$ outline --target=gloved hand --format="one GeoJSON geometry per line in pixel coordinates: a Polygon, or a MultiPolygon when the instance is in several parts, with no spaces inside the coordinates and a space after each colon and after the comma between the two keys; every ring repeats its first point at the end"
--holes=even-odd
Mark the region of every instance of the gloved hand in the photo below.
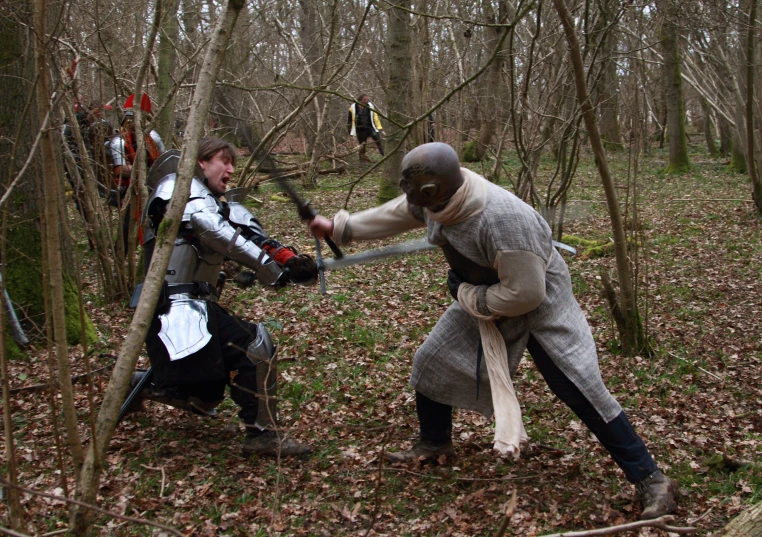
{"type": "Polygon", "coordinates": [[[460,286],[463,282],[457,275],[453,270],[448,270],[448,279],[447,284],[451,295],[457,302],[458,298],[458,290],[460,286]]]}
{"type": "Polygon", "coordinates": [[[242,270],[233,278],[234,282],[239,286],[243,288],[247,288],[253,286],[256,282],[256,276],[254,272],[247,270],[242,270]]]}
{"type": "Polygon", "coordinates": [[[311,257],[305,254],[300,254],[292,257],[287,260],[284,266],[291,282],[304,285],[313,284],[317,281],[318,275],[318,271],[316,263],[311,257]]]}

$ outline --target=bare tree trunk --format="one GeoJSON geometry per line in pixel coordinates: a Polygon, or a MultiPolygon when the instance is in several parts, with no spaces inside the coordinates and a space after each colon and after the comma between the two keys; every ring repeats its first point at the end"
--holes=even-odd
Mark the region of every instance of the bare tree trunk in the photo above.
{"type": "MultiPolygon", "coordinates": [[[[12,486],[18,483],[18,474],[16,462],[15,441],[11,405],[3,403],[3,429],[5,440],[5,451],[7,470],[7,481],[11,486],[7,488],[7,498],[9,521],[12,529],[27,532],[24,513],[20,500],[20,491],[12,486]]],[[[2,401],[10,401],[10,387],[8,371],[8,356],[6,348],[6,310],[0,302],[0,327],[3,335],[0,339],[0,373],[2,377],[2,401]]],[[[3,209],[2,220],[2,246],[0,253],[5,258],[5,245],[6,211],[3,209]]],[[[5,279],[0,266],[0,297],[5,294],[5,279]]]]}
{"type": "Polygon", "coordinates": [[[749,15],[747,30],[746,57],[746,94],[745,113],[746,129],[747,133],[746,142],[747,167],[753,190],[753,197],[758,213],[762,215],[762,180],[759,175],[755,155],[754,128],[754,90],[755,68],[755,31],[757,4],[757,0],[750,0],[749,15]]]}
{"type": "Polygon", "coordinates": [[[729,155],[732,147],[733,128],[729,122],[723,118],[718,118],[718,124],[720,135],[720,146],[719,151],[721,155],[725,156],[729,155]]]}
{"type": "MultiPolygon", "coordinates": [[[[95,502],[105,453],[114,431],[119,410],[128,390],[130,379],[145,339],[174,246],[174,239],[179,229],[182,213],[186,204],[195,167],[198,148],[208,113],[213,89],[226,47],[245,0],[228,0],[218,15],[193,96],[183,146],[175,189],[157,239],[157,243],[144,284],[140,300],[125,340],[122,346],[96,422],[97,437],[91,440],[77,486],[76,498],[80,501],[91,504],[95,502]]],[[[92,524],[92,518],[87,508],[77,508],[72,515],[72,529],[76,535],[83,537],[89,534],[92,524]]]]}
{"type": "MultiPolygon", "coordinates": [[[[322,49],[321,45],[318,6],[317,0],[299,0],[300,39],[301,53],[305,61],[305,69],[309,77],[309,84],[314,87],[320,72],[320,61],[322,49]]],[[[320,95],[313,100],[310,106],[305,109],[305,124],[306,151],[308,156],[312,158],[318,136],[320,113],[324,100],[324,96],[320,95]]]]}
{"type": "Polygon", "coordinates": [[[175,86],[173,77],[177,60],[177,50],[179,34],[179,22],[177,17],[179,4],[179,0],[162,0],[162,18],[158,49],[157,90],[158,104],[166,103],[157,116],[156,121],[156,130],[164,142],[167,149],[173,147],[175,101],[175,86]]]}
{"type": "MultiPolygon", "coordinates": [[[[115,264],[115,259],[112,253],[113,244],[109,231],[110,227],[108,218],[100,199],[95,169],[100,164],[90,161],[73,108],[68,100],[64,103],[66,115],[81,157],[78,164],[66,141],[62,140],[65,164],[69,172],[81,194],[79,201],[84,219],[84,225],[89,242],[95,250],[98,261],[98,271],[103,284],[103,294],[106,299],[110,300],[127,294],[127,289],[119,286],[118,280],[114,278],[115,264]]],[[[97,159],[99,147],[93,146],[94,155],[97,159]]]]}
{"type": "Polygon", "coordinates": [[[734,70],[729,61],[723,47],[717,42],[713,48],[714,56],[717,61],[718,70],[722,79],[724,85],[733,97],[734,107],[734,111],[733,118],[735,122],[735,131],[730,138],[732,147],[728,149],[734,154],[734,158],[739,161],[738,167],[730,166],[739,171],[746,172],[745,157],[746,124],[744,118],[745,100],[737,77],[734,70]]]}
{"type": "MultiPolygon", "coordinates": [[[[77,474],[84,459],[83,447],[77,428],[77,416],[74,401],[68,350],[66,325],[64,292],[63,263],[61,252],[61,228],[59,211],[61,190],[51,129],[45,131],[42,136],[40,145],[42,160],[44,203],[45,250],[49,265],[48,292],[50,297],[52,326],[66,431],[68,444],[77,474]]],[[[38,77],[35,93],[39,124],[43,124],[46,116],[50,113],[50,102],[49,75],[46,57],[47,35],[46,31],[47,11],[47,0],[33,0],[35,37],[34,41],[35,63],[38,77]]]]}
{"type": "Polygon", "coordinates": [[[702,108],[704,114],[703,121],[703,129],[707,146],[707,150],[710,155],[716,155],[718,151],[715,141],[715,131],[711,113],[711,109],[706,100],[706,99],[701,98],[702,108]]]}
{"type": "Polygon", "coordinates": [[[387,39],[389,63],[389,82],[387,88],[387,114],[391,124],[386,128],[389,132],[386,142],[387,159],[384,168],[384,173],[379,186],[377,201],[382,203],[399,196],[398,176],[405,151],[403,141],[408,133],[398,127],[407,123],[410,116],[408,108],[411,96],[410,17],[408,10],[412,7],[410,0],[394,0],[388,12],[388,35],[387,39]]]}
{"type": "Polygon", "coordinates": [[[615,186],[597,124],[594,110],[590,101],[586,85],[583,61],[573,22],[564,0],[553,0],[566,35],[573,67],[578,99],[589,136],[590,143],[605,192],[612,230],[619,283],[619,301],[617,305],[624,317],[624,326],[620,333],[623,354],[631,355],[642,352],[647,346],[639,313],[632,278],[632,272],[629,262],[625,230],[615,186]]]}
{"type": "MultiPolygon", "coordinates": [[[[412,37],[411,49],[414,53],[412,73],[414,91],[410,105],[411,116],[420,117],[429,107],[431,100],[430,77],[430,70],[432,61],[431,46],[431,38],[429,30],[430,20],[425,17],[415,17],[413,24],[414,31],[412,37]]],[[[419,145],[427,142],[428,121],[422,121],[416,124],[412,134],[413,145],[419,145]]],[[[424,12],[429,12],[431,8],[429,0],[424,0],[417,9],[424,12]]]]}
{"type": "MultiPolygon", "coordinates": [[[[500,94],[501,76],[504,60],[503,50],[498,50],[494,60],[487,70],[481,84],[482,102],[480,106],[481,118],[481,123],[477,141],[474,145],[474,160],[479,161],[483,160],[486,156],[496,131],[498,120],[498,98],[500,94]]],[[[492,23],[504,23],[508,18],[508,8],[503,0],[498,3],[498,14],[495,13],[491,1],[487,0],[484,4],[486,19],[492,23]]],[[[488,51],[503,46],[502,34],[504,30],[500,27],[483,29],[490,34],[486,46],[488,51]]]]}
{"type": "Polygon", "coordinates": [[[613,56],[618,44],[614,33],[609,27],[614,20],[614,13],[619,3],[612,0],[606,0],[600,3],[599,18],[593,29],[593,39],[601,40],[600,49],[601,74],[593,93],[599,110],[601,135],[606,149],[622,149],[623,145],[620,130],[618,112],[619,114],[618,81],[617,66],[613,56]]]}
{"type": "Polygon", "coordinates": [[[682,86],[679,46],[679,29],[675,20],[676,14],[671,4],[672,0],[664,0],[659,6],[663,11],[662,32],[663,58],[664,66],[663,73],[665,89],[665,101],[667,112],[667,130],[669,153],[669,160],[666,173],[685,173],[690,167],[685,130],[685,113],[682,86]]]}
{"type": "MultiPolygon", "coordinates": [[[[156,0],[154,17],[146,41],[144,52],[135,82],[133,111],[135,115],[134,124],[136,143],[136,151],[130,179],[130,189],[132,200],[127,206],[125,210],[138,214],[142,209],[142,205],[148,197],[148,192],[145,183],[148,168],[147,163],[143,109],[138,103],[142,103],[143,87],[150,62],[154,45],[163,13],[164,5],[168,0],[156,0]]],[[[133,290],[137,281],[136,237],[135,230],[138,219],[136,216],[134,224],[130,222],[128,241],[127,265],[128,269],[127,288],[133,290]]],[[[131,218],[132,214],[124,214],[125,218],[131,218]]]]}
{"type": "MultiPolygon", "coordinates": [[[[302,30],[302,48],[307,49],[303,53],[307,61],[307,67],[310,78],[310,85],[314,88],[325,87],[327,69],[332,55],[338,20],[338,0],[333,0],[328,17],[329,21],[329,32],[327,42],[323,44],[321,27],[318,22],[322,20],[319,11],[319,3],[313,6],[306,0],[300,2],[304,19],[302,30]]],[[[302,184],[309,188],[315,187],[320,170],[320,162],[322,158],[330,149],[330,139],[331,133],[327,127],[327,116],[330,108],[331,100],[322,93],[318,93],[307,110],[308,114],[311,138],[308,138],[310,162],[302,184]]]]}

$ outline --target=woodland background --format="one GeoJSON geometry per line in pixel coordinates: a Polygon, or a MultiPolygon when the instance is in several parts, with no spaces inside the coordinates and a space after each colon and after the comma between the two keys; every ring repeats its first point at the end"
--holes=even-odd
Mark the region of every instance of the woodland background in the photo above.
{"type": "MultiPolygon", "coordinates": [[[[125,307],[131,289],[144,278],[134,237],[126,255],[114,245],[120,215],[99,196],[98,182],[109,182],[107,163],[99,151],[78,171],[59,133],[65,120],[76,126],[75,111],[97,100],[114,105],[108,119],[118,126],[126,95],[149,93],[155,110],[150,124],[170,147],[183,148],[177,197],[187,186],[200,135],[225,136],[243,150],[236,181],[256,188],[249,201],[271,235],[315,256],[303,225],[272,184],[273,175],[289,177],[328,216],[343,206],[355,211],[394,197],[401,155],[431,136],[454,146],[468,166],[520,196],[545,216],[558,238],[577,246],[581,254],[568,259],[577,295],[592,324],[606,381],[669,474],[679,480],[684,492],[676,525],[695,526],[700,534],[757,535],[760,530],[760,365],[761,159],[760,22],[758,0],[625,3],[612,1],[304,1],[290,2],[167,0],[122,4],[105,1],[0,1],[0,133],[2,282],[31,344],[21,349],[9,334],[0,344],[4,426],[2,532],[11,535],[271,535],[495,535],[516,492],[507,534],[531,536],[634,522],[633,492],[580,424],[554,400],[528,362],[516,380],[531,442],[519,463],[500,460],[490,449],[490,420],[464,412],[456,420],[460,459],[455,467],[384,468],[382,452],[404,446],[416,434],[412,394],[406,380],[414,351],[448,303],[442,255],[433,252],[330,274],[328,296],[313,288],[226,290],[225,305],[248,318],[265,321],[281,345],[283,364],[283,424],[317,448],[310,462],[240,460],[240,436],[233,406],[225,402],[220,420],[208,421],[155,405],[117,425],[115,417],[135,366],[147,366],[142,343],[164,257],[157,250],[137,311],[125,307]],[[347,133],[346,109],[363,92],[381,110],[388,156],[361,165],[347,133]],[[75,177],[89,220],[75,209],[65,170],[75,177]]],[[[130,199],[145,200],[145,163],[137,163],[130,199]]]]}

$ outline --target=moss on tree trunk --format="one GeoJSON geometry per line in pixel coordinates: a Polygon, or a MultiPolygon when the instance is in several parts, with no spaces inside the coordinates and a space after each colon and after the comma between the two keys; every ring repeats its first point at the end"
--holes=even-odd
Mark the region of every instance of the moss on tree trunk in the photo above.
{"type": "MultiPolygon", "coordinates": [[[[17,313],[22,323],[27,327],[33,324],[41,327],[44,323],[44,304],[42,278],[41,243],[39,228],[36,221],[10,225],[7,234],[7,253],[8,259],[5,267],[6,287],[14,303],[18,305],[17,313]]],[[[64,283],[66,327],[68,344],[73,345],[81,343],[82,337],[77,287],[72,277],[65,277],[64,283]]],[[[94,342],[97,338],[96,331],[90,319],[86,317],[85,330],[88,343],[94,342]]],[[[16,351],[20,352],[17,346],[13,345],[16,351]]]]}

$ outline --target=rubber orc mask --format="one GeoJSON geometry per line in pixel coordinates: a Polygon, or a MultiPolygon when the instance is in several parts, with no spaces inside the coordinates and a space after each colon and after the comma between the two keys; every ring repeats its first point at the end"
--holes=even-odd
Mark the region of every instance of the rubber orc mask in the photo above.
{"type": "Polygon", "coordinates": [[[403,159],[401,176],[399,184],[410,204],[427,208],[434,212],[441,210],[447,203],[463,182],[458,156],[454,149],[447,144],[435,142],[421,145],[410,151],[403,159]]]}

